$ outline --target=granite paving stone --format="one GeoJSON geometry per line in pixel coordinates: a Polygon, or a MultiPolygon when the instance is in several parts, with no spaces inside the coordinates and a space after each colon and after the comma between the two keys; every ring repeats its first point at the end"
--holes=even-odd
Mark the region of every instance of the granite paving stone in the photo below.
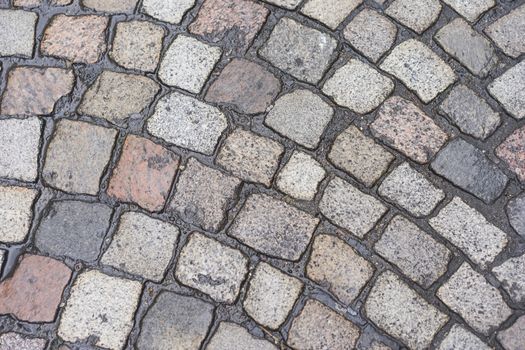
{"type": "Polygon", "coordinates": [[[505,350],[518,350],[522,347],[525,342],[525,316],[522,316],[516,320],[512,326],[498,333],[497,338],[503,346],[505,350]]]}
{"type": "Polygon", "coordinates": [[[119,13],[129,13],[133,12],[139,0],[82,0],[82,5],[88,8],[94,9],[94,10],[102,12],[119,13]]]}
{"type": "Polygon", "coordinates": [[[45,350],[47,342],[45,339],[41,338],[26,337],[19,333],[9,332],[10,333],[5,333],[0,336],[0,348],[4,350],[45,350]]]}
{"type": "Polygon", "coordinates": [[[520,181],[525,182],[525,126],[516,130],[506,138],[504,142],[496,148],[496,155],[504,161],[511,171],[515,173],[520,181]]]}
{"type": "Polygon", "coordinates": [[[525,302],[525,254],[517,257],[511,258],[506,261],[502,264],[494,268],[493,267],[493,272],[498,279],[502,282],[502,286],[516,303],[521,303],[525,302]]]}
{"type": "MultiPolygon", "coordinates": [[[[66,6],[72,3],[73,0],[51,0],[50,3],[51,5],[58,6],[66,6]]],[[[62,350],[61,348],[60,350],[62,350]]]]}
{"type": "Polygon", "coordinates": [[[14,0],[13,2],[13,6],[18,7],[30,7],[28,8],[36,7],[40,6],[42,4],[42,0],[14,0]]]}
{"type": "Polygon", "coordinates": [[[404,25],[416,32],[416,33],[421,34],[435,22],[440,14],[442,7],[441,3],[437,0],[422,0],[418,1],[406,0],[395,0],[386,9],[385,13],[404,25]]]}
{"type": "Polygon", "coordinates": [[[488,350],[493,349],[486,344],[479,338],[475,335],[467,330],[462,326],[456,323],[449,331],[446,336],[442,341],[437,349],[440,350],[453,350],[457,349],[470,350],[488,350]]]}
{"type": "Polygon", "coordinates": [[[34,202],[38,195],[38,191],[33,189],[15,186],[8,186],[0,185],[0,211],[2,214],[0,217],[0,242],[5,243],[18,243],[24,241],[29,231],[33,215],[32,207],[34,202]]]}
{"type": "Polygon", "coordinates": [[[302,1],[303,0],[265,0],[265,2],[281,7],[287,9],[291,10],[296,8],[302,1]]]}
{"type": "Polygon", "coordinates": [[[515,197],[510,200],[506,208],[506,212],[511,225],[514,229],[520,236],[525,237],[525,192],[515,197]]]}
{"type": "Polygon", "coordinates": [[[507,55],[514,58],[518,58],[521,54],[525,53],[525,43],[523,40],[523,34],[525,30],[525,5],[521,5],[521,6],[513,10],[506,15],[500,18],[485,29],[485,31],[489,36],[503,51],[507,55]]]}
{"type": "Polygon", "coordinates": [[[326,177],[326,172],[322,166],[311,156],[303,152],[295,151],[286,164],[279,173],[276,180],[276,186],[285,193],[297,199],[304,200],[313,200],[318,191],[319,183],[326,177]]]}
{"type": "Polygon", "coordinates": [[[231,322],[221,322],[206,348],[208,350],[277,350],[277,347],[268,341],[252,336],[246,329],[231,322]]]}
{"type": "Polygon", "coordinates": [[[506,111],[515,118],[519,120],[520,119],[525,118],[525,60],[508,69],[508,70],[489,84],[488,89],[489,93],[497,100],[498,100],[506,111]]]}
{"type": "Polygon", "coordinates": [[[444,3],[448,5],[452,8],[458,13],[469,21],[474,22],[484,13],[496,5],[495,0],[443,0],[444,3]]]}
{"type": "Polygon", "coordinates": [[[0,56],[22,56],[31,57],[33,54],[35,39],[35,31],[38,15],[34,12],[19,10],[0,9],[0,26],[2,30],[0,33],[0,56]]]}
{"type": "Polygon", "coordinates": [[[195,4],[195,0],[179,0],[175,1],[171,0],[143,0],[142,5],[142,11],[146,14],[156,19],[161,21],[166,22],[173,24],[180,24],[186,12],[192,8],[195,4]]]}
{"type": "Polygon", "coordinates": [[[301,13],[319,21],[326,25],[333,30],[337,28],[340,23],[357,7],[364,1],[362,0],[307,0],[301,9],[301,13]]]}

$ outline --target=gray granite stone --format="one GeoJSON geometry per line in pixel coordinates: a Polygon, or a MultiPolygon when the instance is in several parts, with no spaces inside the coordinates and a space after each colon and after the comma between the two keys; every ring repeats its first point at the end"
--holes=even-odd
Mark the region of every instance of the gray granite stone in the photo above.
{"type": "Polygon", "coordinates": [[[10,333],[5,333],[0,336],[0,349],[5,350],[43,350],[46,348],[47,340],[42,338],[26,337],[20,334],[12,332],[8,332],[10,333]]]}
{"type": "Polygon", "coordinates": [[[441,342],[437,350],[455,350],[459,349],[466,350],[489,350],[493,349],[486,344],[479,338],[475,335],[467,330],[462,326],[456,323],[449,331],[446,336],[441,342]]]}
{"type": "Polygon", "coordinates": [[[516,303],[521,303],[525,302],[525,254],[520,256],[511,258],[506,261],[502,264],[494,268],[493,267],[493,272],[498,279],[502,282],[502,286],[516,303]]]}
{"type": "Polygon", "coordinates": [[[212,337],[205,350],[277,350],[277,347],[268,341],[264,339],[257,338],[253,336],[244,328],[234,323],[228,322],[221,322],[218,327],[215,333],[212,337]]]}
{"type": "Polygon", "coordinates": [[[469,21],[474,22],[485,12],[492,8],[496,4],[495,0],[444,0],[442,1],[451,7],[458,13],[469,21]]]}
{"type": "Polygon", "coordinates": [[[510,200],[507,206],[506,211],[511,225],[518,234],[525,238],[525,193],[523,193],[518,196],[510,200]]]}
{"type": "Polygon", "coordinates": [[[265,2],[287,9],[294,9],[303,1],[301,0],[265,0],[265,2]]]}
{"type": "Polygon", "coordinates": [[[286,164],[279,173],[276,180],[276,184],[278,188],[285,193],[297,199],[304,200],[313,200],[317,193],[319,184],[326,177],[326,172],[322,166],[314,158],[307,154],[299,151],[294,151],[294,152],[286,164]]]}
{"type": "Polygon", "coordinates": [[[525,61],[522,61],[511,68],[499,77],[494,80],[488,87],[488,91],[494,98],[500,102],[504,109],[516,119],[521,119],[525,118],[525,61]]]}
{"type": "Polygon", "coordinates": [[[436,21],[441,11],[442,6],[438,0],[420,0],[416,1],[410,0],[394,0],[386,10],[386,14],[392,17],[402,24],[415,31],[416,33],[421,34],[436,21]]]}
{"type": "Polygon", "coordinates": [[[35,32],[38,15],[33,12],[21,10],[16,10],[0,9],[0,28],[3,28],[0,32],[0,56],[22,56],[31,57],[33,54],[33,50],[35,39],[35,32]]]}
{"type": "Polygon", "coordinates": [[[138,0],[82,0],[82,5],[89,8],[93,9],[97,11],[115,13],[129,13],[133,12],[137,4],[138,0]]]}
{"type": "Polygon", "coordinates": [[[525,344],[525,316],[522,316],[516,320],[512,326],[498,333],[497,338],[503,346],[505,350],[520,350],[523,348],[523,344],[525,344]]]}
{"type": "Polygon", "coordinates": [[[525,5],[522,5],[496,21],[484,30],[491,38],[504,52],[506,54],[514,58],[518,58],[521,54],[525,53],[525,42],[523,39],[523,34],[525,31],[525,5]]]}
{"type": "Polygon", "coordinates": [[[337,28],[340,23],[357,7],[364,1],[362,0],[307,0],[301,9],[301,13],[307,16],[317,20],[326,25],[333,30],[337,28]]]}
{"type": "Polygon", "coordinates": [[[175,1],[171,0],[144,0],[142,3],[142,11],[148,15],[156,19],[173,24],[178,24],[181,22],[184,15],[188,10],[194,6],[196,0],[179,0],[175,1]]]}
{"type": "Polygon", "coordinates": [[[0,242],[5,243],[16,243],[24,241],[29,231],[33,215],[32,206],[39,192],[33,189],[14,186],[6,186],[0,185],[0,211],[3,215],[0,215],[0,242]]]}

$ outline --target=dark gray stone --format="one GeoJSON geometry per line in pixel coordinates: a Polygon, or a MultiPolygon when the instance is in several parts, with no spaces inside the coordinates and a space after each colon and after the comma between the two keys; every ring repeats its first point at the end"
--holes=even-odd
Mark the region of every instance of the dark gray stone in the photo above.
{"type": "Polygon", "coordinates": [[[525,192],[510,201],[507,207],[507,214],[511,225],[516,231],[521,236],[525,237],[525,192]]]}

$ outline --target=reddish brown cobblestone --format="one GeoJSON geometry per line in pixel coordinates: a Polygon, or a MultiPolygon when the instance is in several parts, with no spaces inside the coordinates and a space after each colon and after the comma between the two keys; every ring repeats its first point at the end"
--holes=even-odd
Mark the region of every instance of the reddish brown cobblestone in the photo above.
{"type": "Polygon", "coordinates": [[[525,126],[513,132],[496,150],[496,155],[505,161],[509,167],[517,176],[521,181],[525,182],[525,126]]]}

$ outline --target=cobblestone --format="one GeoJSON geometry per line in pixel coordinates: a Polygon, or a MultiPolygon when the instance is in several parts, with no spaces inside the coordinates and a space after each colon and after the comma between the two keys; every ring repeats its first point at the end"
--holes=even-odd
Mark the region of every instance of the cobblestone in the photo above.
{"type": "Polygon", "coordinates": [[[468,331],[463,327],[457,324],[455,324],[450,330],[437,349],[440,350],[453,350],[457,349],[472,350],[490,350],[491,348],[475,335],[468,331]]]}
{"type": "Polygon", "coordinates": [[[245,329],[233,323],[227,322],[221,322],[218,328],[208,344],[207,349],[210,350],[277,350],[277,348],[268,341],[254,337],[245,329]]]}
{"type": "Polygon", "coordinates": [[[173,24],[178,24],[182,21],[183,17],[188,10],[194,6],[196,0],[179,0],[175,2],[170,0],[144,0],[142,3],[142,11],[148,15],[156,19],[173,24]]]}
{"type": "Polygon", "coordinates": [[[485,12],[492,8],[495,4],[495,0],[444,0],[442,1],[451,7],[458,13],[469,21],[474,22],[485,12]]]}
{"type": "Polygon", "coordinates": [[[525,237],[525,194],[521,194],[513,199],[508,204],[506,212],[508,216],[511,225],[517,233],[523,237],[525,237]]]}
{"type": "Polygon", "coordinates": [[[386,14],[392,17],[402,24],[415,31],[416,33],[421,34],[436,21],[441,11],[442,7],[438,0],[424,0],[415,2],[410,0],[395,0],[386,10],[386,14]]]}
{"type": "Polygon", "coordinates": [[[488,90],[493,97],[500,102],[507,112],[517,119],[525,118],[525,60],[524,62],[519,63],[505,72],[504,74],[497,78],[488,86],[488,90]]]}
{"type": "Polygon", "coordinates": [[[525,315],[516,320],[512,326],[503,331],[499,333],[497,337],[500,342],[506,350],[519,350],[522,346],[525,340],[524,333],[525,335],[525,315]]]}
{"type": "Polygon", "coordinates": [[[12,56],[16,55],[25,56],[32,56],[35,39],[35,29],[38,16],[36,13],[22,10],[12,10],[2,9],[0,12],[0,26],[3,30],[0,34],[0,56],[12,56]]]}
{"type": "Polygon", "coordinates": [[[32,206],[39,192],[33,189],[15,186],[6,186],[0,185],[0,211],[2,214],[0,217],[0,242],[7,243],[16,243],[24,241],[29,231],[32,220],[32,206]]]}
{"type": "Polygon", "coordinates": [[[501,265],[494,268],[493,271],[496,276],[502,283],[503,287],[515,302],[520,303],[525,302],[525,254],[508,260],[501,265]]]}
{"type": "Polygon", "coordinates": [[[520,181],[525,182],[525,127],[521,127],[513,132],[501,145],[497,147],[496,151],[496,155],[504,161],[508,165],[509,169],[515,173],[520,181]]]}
{"type": "Polygon", "coordinates": [[[46,340],[41,338],[33,338],[25,337],[20,334],[16,333],[5,333],[0,336],[0,348],[7,350],[44,350],[46,346],[46,340]]]}
{"type": "Polygon", "coordinates": [[[326,172],[318,162],[306,153],[298,152],[294,152],[277,177],[276,184],[279,189],[292,197],[302,200],[313,200],[318,190],[319,183],[323,180],[326,175],[326,172]]]}
{"type": "Polygon", "coordinates": [[[103,12],[120,13],[128,13],[133,12],[137,4],[138,0],[82,0],[82,5],[86,7],[91,8],[95,10],[103,12]]]}
{"type": "Polygon", "coordinates": [[[358,6],[364,1],[362,0],[308,0],[300,11],[307,16],[317,20],[323,23],[332,29],[334,29],[358,6]]]}
{"type": "Polygon", "coordinates": [[[514,58],[518,58],[521,54],[525,52],[525,44],[522,39],[523,32],[525,29],[525,6],[523,5],[508,13],[510,14],[502,17],[488,27],[487,27],[485,31],[500,48],[508,55],[514,58]]]}

